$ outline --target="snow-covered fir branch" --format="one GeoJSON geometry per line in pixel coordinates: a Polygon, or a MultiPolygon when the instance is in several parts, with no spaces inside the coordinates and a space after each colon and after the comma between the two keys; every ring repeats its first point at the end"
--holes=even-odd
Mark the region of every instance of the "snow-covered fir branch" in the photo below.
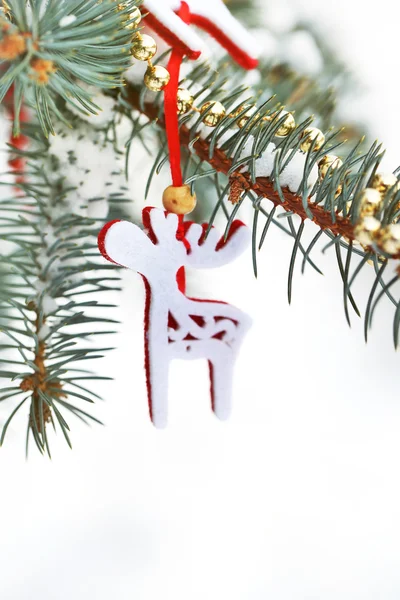
{"type": "MultiPolygon", "coordinates": [[[[1,438],[2,443],[13,416],[26,404],[30,404],[27,441],[31,432],[39,450],[50,452],[46,424],[50,422],[61,429],[70,444],[69,427],[66,415],[68,411],[85,420],[95,418],[86,411],[85,402],[93,403],[96,395],[86,388],[85,380],[98,377],[84,369],[86,361],[101,357],[108,348],[100,348],[95,344],[96,335],[113,331],[116,321],[106,315],[108,306],[101,303],[101,292],[118,287],[118,276],[114,269],[104,264],[97,251],[96,235],[109,210],[110,200],[115,202],[124,197],[124,179],[111,142],[101,133],[81,122],[72,131],[62,128],[51,143],[32,141],[18,194],[10,186],[0,203],[0,226],[2,230],[1,262],[3,271],[0,295],[0,317],[3,353],[0,376],[10,381],[2,390],[1,399],[10,406],[10,414],[4,425],[1,438]]],[[[36,130],[36,141],[41,133],[36,130]]]]}

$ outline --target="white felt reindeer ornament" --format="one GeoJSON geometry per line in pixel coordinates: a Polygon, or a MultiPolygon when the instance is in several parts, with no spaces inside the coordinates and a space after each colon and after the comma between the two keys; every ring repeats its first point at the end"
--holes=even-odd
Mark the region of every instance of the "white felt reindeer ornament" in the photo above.
{"type": "Polygon", "coordinates": [[[218,267],[231,261],[243,251],[250,238],[249,230],[239,221],[233,221],[226,241],[212,227],[206,236],[207,226],[184,221],[184,216],[195,208],[196,198],[189,185],[184,185],[181,164],[180,131],[178,117],[178,88],[183,57],[197,58],[204,49],[203,43],[194,31],[192,26],[199,26],[215,37],[244,68],[254,68],[257,63],[253,41],[244,29],[231,15],[221,0],[145,0],[146,22],[160,34],[172,47],[164,92],[164,122],[168,144],[172,184],[163,193],[163,204],[167,212],[154,208],[146,208],[143,212],[144,231],[134,224],[124,221],[110,221],[99,234],[99,248],[106,259],[139,272],[145,281],[147,298],[145,312],[145,363],[150,414],[153,422],[159,428],[167,424],[169,363],[173,358],[189,359],[204,358],[208,360],[210,373],[212,409],[221,420],[230,414],[233,370],[239,348],[250,323],[250,318],[231,305],[217,301],[188,298],[185,293],[185,267],[206,268],[218,267]]]}
{"type": "Polygon", "coordinates": [[[213,227],[205,238],[205,227],[195,223],[183,223],[177,215],[154,208],[146,208],[143,212],[143,221],[147,233],[128,221],[112,221],[105,226],[99,236],[99,247],[106,259],[141,273],[145,282],[147,295],[145,315],[145,362],[150,415],[155,427],[163,427],[167,424],[168,402],[168,373],[170,361],[175,358],[186,359],[204,358],[208,360],[210,373],[212,407],[218,418],[225,419],[230,414],[233,370],[237,354],[243,338],[250,325],[249,317],[233,306],[218,301],[193,299],[186,296],[183,267],[206,268],[218,267],[234,260],[247,246],[250,236],[248,228],[239,221],[233,222],[226,242],[213,227]]]}

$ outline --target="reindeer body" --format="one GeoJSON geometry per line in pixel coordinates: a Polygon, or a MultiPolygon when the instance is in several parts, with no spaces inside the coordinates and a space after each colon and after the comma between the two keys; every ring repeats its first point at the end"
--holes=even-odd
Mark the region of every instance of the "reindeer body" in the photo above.
{"type": "Polygon", "coordinates": [[[212,230],[204,241],[203,228],[196,224],[185,224],[186,231],[183,238],[176,238],[180,228],[177,216],[157,209],[145,209],[143,219],[148,235],[135,225],[124,221],[111,222],[104,227],[99,237],[99,247],[107,259],[137,271],[144,277],[147,292],[145,322],[145,362],[150,415],[155,426],[163,427],[167,424],[168,406],[168,384],[169,364],[172,359],[191,359],[204,358],[208,360],[210,372],[212,407],[219,419],[226,419],[230,414],[233,371],[235,360],[244,336],[250,325],[249,317],[233,306],[220,302],[187,298],[182,283],[178,284],[178,272],[184,266],[194,266],[200,268],[219,266],[230,261],[247,246],[249,236],[247,228],[238,222],[233,225],[232,234],[225,244],[221,242],[216,231],[212,230]]]}

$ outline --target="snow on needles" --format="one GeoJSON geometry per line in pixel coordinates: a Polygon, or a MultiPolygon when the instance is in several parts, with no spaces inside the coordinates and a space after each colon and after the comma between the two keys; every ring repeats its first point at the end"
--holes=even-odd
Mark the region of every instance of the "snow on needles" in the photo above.
{"type": "MultiPolygon", "coordinates": [[[[297,193],[303,180],[306,156],[303,152],[297,151],[294,155],[289,163],[284,169],[280,175],[280,185],[289,189],[292,193],[297,193]]],[[[270,177],[274,168],[274,164],[277,154],[276,145],[271,142],[260,157],[255,160],[255,173],[256,177],[270,177]]],[[[250,136],[243,149],[240,158],[251,158],[253,150],[254,137],[250,136]]],[[[318,169],[315,165],[311,171],[307,183],[309,190],[313,187],[318,178],[318,169]]],[[[247,166],[245,170],[249,170],[247,166]]]]}

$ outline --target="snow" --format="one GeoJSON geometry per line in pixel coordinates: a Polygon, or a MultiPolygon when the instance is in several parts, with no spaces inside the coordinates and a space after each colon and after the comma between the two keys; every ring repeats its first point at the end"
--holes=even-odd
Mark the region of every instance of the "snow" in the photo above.
{"type": "Polygon", "coordinates": [[[70,110],[84,120],[89,122],[94,127],[100,129],[104,128],[109,123],[113,120],[114,116],[115,102],[111,97],[106,96],[102,93],[94,90],[90,86],[80,83],[82,88],[90,92],[92,100],[96,105],[100,107],[98,114],[87,113],[80,110],[73,104],[69,105],[70,110]]]}
{"type": "MultiPolygon", "coordinates": [[[[65,177],[65,188],[72,188],[66,199],[71,208],[72,213],[93,218],[106,218],[108,211],[108,204],[106,196],[113,192],[118,192],[125,183],[123,159],[115,154],[112,142],[103,143],[101,136],[94,135],[88,132],[82,136],[82,128],[73,131],[61,130],[57,136],[50,138],[51,153],[59,159],[59,172],[65,177]]],[[[60,206],[60,215],[64,209],[60,206]]]]}
{"type": "Polygon", "coordinates": [[[39,341],[41,341],[48,337],[50,333],[51,329],[50,328],[47,324],[43,324],[40,328],[38,332],[38,337],[39,341]]]}
{"type": "MultiPolygon", "coordinates": [[[[281,173],[280,182],[281,186],[283,187],[287,186],[291,192],[295,193],[298,191],[303,180],[303,177],[306,159],[306,154],[298,150],[294,155],[289,163],[281,173]]],[[[310,191],[318,179],[318,167],[314,165],[308,178],[307,183],[310,191]]]]}
{"type": "MultiPolygon", "coordinates": [[[[280,183],[282,187],[288,187],[291,192],[296,193],[299,189],[303,179],[306,158],[306,154],[298,150],[294,155],[289,163],[282,172],[280,178],[280,183]]],[[[255,171],[256,177],[268,177],[272,174],[276,157],[276,147],[274,143],[269,143],[261,157],[255,160],[255,171]]],[[[241,159],[251,156],[253,151],[252,147],[254,142],[254,137],[250,135],[243,149],[241,155],[241,159]]],[[[318,179],[318,169],[315,165],[312,169],[307,182],[310,191],[318,179]]],[[[246,166],[244,170],[249,169],[246,166]]]]}
{"type": "Polygon", "coordinates": [[[43,296],[41,305],[43,310],[44,315],[48,315],[56,311],[58,307],[58,305],[56,301],[50,296],[46,294],[46,295],[43,296]]]}
{"type": "Polygon", "coordinates": [[[77,18],[75,15],[66,15],[60,19],[59,24],[61,27],[65,27],[75,22],[77,18]]]}

